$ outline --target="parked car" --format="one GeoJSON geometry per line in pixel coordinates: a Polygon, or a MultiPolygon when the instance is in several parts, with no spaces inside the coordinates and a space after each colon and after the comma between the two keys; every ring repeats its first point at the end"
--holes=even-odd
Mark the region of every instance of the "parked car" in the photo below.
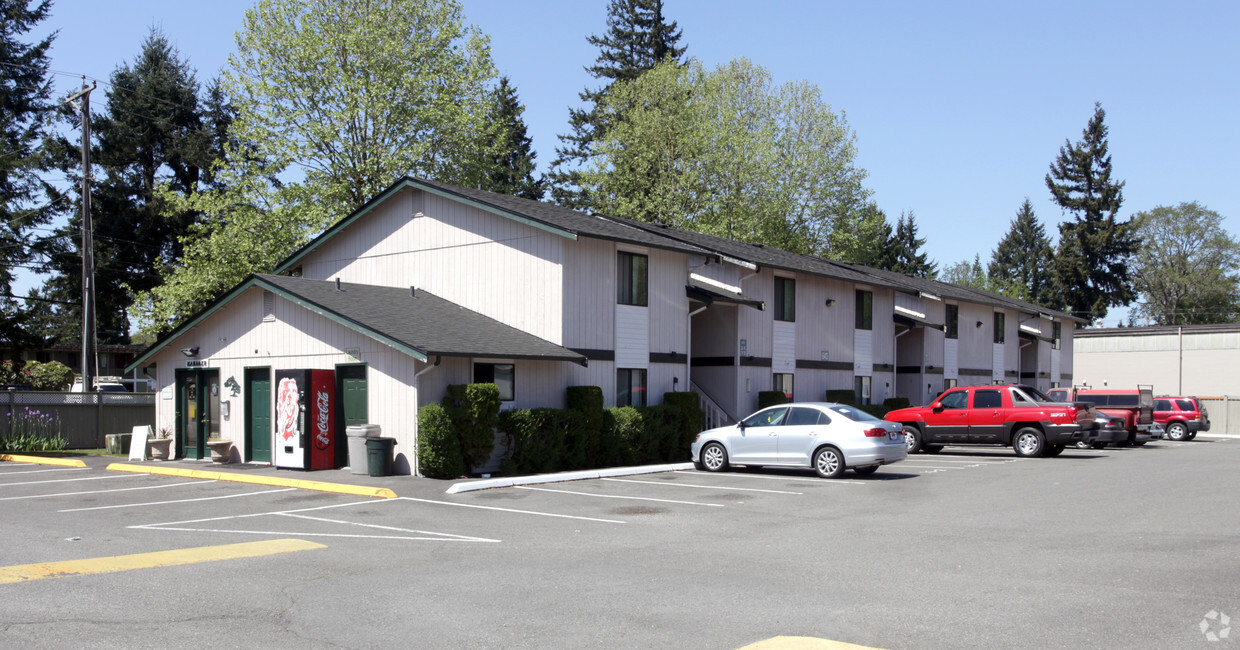
{"type": "Polygon", "coordinates": [[[1118,446],[1132,445],[1141,446],[1152,440],[1161,439],[1163,432],[1162,427],[1155,422],[1153,414],[1154,404],[1152,387],[1139,385],[1137,389],[1125,389],[1055,388],[1048,391],[1048,395],[1055,399],[1091,402],[1099,413],[1124,419],[1127,436],[1121,440],[1113,441],[1118,446]]]}
{"type": "Polygon", "coordinates": [[[908,452],[938,453],[945,445],[1000,445],[1013,447],[1017,455],[1029,457],[1052,456],[1060,454],[1067,446],[1082,442],[1092,442],[1097,414],[1089,404],[1056,401],[1031,386],[1023,385],[986,385],[954,388],[943,393],[928,406],[900,409],[889,412],[885,417],[904,426],[908,452]]]}
{"type": "Polygon", "coordinates": [[[1094,423],[1095,436],[1090,440],[1083,440],[1076,443],[1077,448],[1084,448],[1103,449],[1110,444],[1114,444],[1127,440],[1128,434],[1124,418],[1116,417],[1098,413],[1094,423]]]}
{"type": "Polygon", "coordinates": [[[873,474],[880,466],[904,460],[907,456],[902,426],[875,417],[853,406],[824,402],[783,404],[762,409],[734,425],[707,430],[698,435],[691,447],[692,457],[699,468],[714,472],[725,470],[729,465],[802,467],[811,468],[822,478],[837,478],[848,468],[863,476],[873,474]]]}
{"type": "MultiPolygon", "coordinates": [[[[94,384],[95,391],[102,392],[128,392],[118,376],[100,376],[95,379],[94,384]]],[[[75,377],[74,382],[69,391],[77,393],[83,392],[83,380],[81,376],[75,377]]]]}
{"type": "Polygon", "coordinates": [[[1199,431],[1208,431],[1210,427],[1208,412],[1196,397],[1179,397],[1165,396],[1154,399],[1153,420],[1164,427],[1168,440],[1193,440],[1199,431]]]}

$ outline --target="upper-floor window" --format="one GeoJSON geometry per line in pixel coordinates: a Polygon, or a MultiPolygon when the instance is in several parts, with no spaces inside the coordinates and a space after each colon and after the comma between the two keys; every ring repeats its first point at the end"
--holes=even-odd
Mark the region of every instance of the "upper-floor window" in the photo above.
{"type": "Polygon", "coordinates": [[[1052,349],[1060,350],[1061,344],[1061,335],[1062,337],[1061,323],[1057,322],[1052,323],[1052,349]]]}
{"type": "Polygon", "coordinates": [[[618,263],[617,278],[618,291],[617,302],[622,305],[648,306],[648,257],[644,255],[620,251],[617,258],[618,263]]]}
{"type": "Polygon", "coordinates": [[[791,278],[777,277],[775,279],[774,292],[774,316],[775,320],[791,322],[795,322],[795,280],[791,278]]]}
{"type": "Polygon", "coordinates": [[[945,307],[945,336],[949,339],[958,339],[959,335],[959,309],[958,305],[948,304],[945,307]]]}
{"type": "Polygon", "coordinates": [[[856,290],[856,310],[855,327],[859,330],[873,330],[873,292],[864,290],[856,290]]]}
{"type": "Polygon", "coordinates": [[[1005,343],[1005,314],[1001,312],[996,312],[994,315],[994,337],[993,342],[997,344],[1005,343]]]}

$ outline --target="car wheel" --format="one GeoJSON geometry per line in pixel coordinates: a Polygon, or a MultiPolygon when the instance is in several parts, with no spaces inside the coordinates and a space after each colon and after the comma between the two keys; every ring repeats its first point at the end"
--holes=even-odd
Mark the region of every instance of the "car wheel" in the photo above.
{"type": "Polygon", "coordinates": [[[714,472],[722,471],[728,467],[728,459],[727,452],[721,444],[713,442],[708,444],[702,449],[701,456],[701,463],[707,471],[714,472]]]}
{"type": "Polygon", "coordinates": [[[1179,441],[1187,439],[1188,434],[1186,426],[1182,423],[1178,422],[1172,422],[1167,427],[1167,436],[1170,440],[1179,441]]]}
{"type": "Polygon", "coordinates": [[[1096,442],[1092,444],[1092,448],[1098,450],[1103,450],[1108,446],[1109,442],[1096,442]]]}
{"type": "Polygon", "coordinates": [[[1054,457],[1059,455],[1065,450],[1066,446],[1062,444],[1057,444],[1048,446],[1044,456],[1050,457],[1054,457]]]}
{"type": "Polygon", "coordinates": [[[1186,440],[1190,440],[1188,441],[1194,440],[1197,434],[1198,433],[1194,432],[1187,435],[1186,440]]]}
{"type": "Polygon", "coordinates": [[[922,447],[922,435],[920,430],[915,426],[905,425],[904,430],[906,447],[907,453],[911,454],[920,451],[922,447]]]}
{"type": "Polygon", "coordinates": [[[1019,430],[1013,438],[1013,447],[1017,455],[1024,457],[1039,457],[1044,454],[1046,446],[1043,434],[1037,429],[1030,427],[1026,427],[1019,430]]]}
{"type": "Polygon", "coordinates": [[[943,445],[938,445],[922,444],[922,452],[929,454],[936,454],[942,451],[944,447],[943,445]]]}
{"type": "Polygon", "coordinates": [[[844,458],[840,452],[833,447],[823,447],[816,451],[813,458],[813,465],[816,472],[821,478],[837,478],[844,472],[845,468],[844,458]]]}
{"type": "Polygon", "coordinates": [[[1132,446],[1140,447],[1145,445],[1147,441],[1137,441],[1139,442],[1134,442],[1133,441],[1132,446]]]}
{"type": "Polygon", "coordinates": [[[877,465],[872,465],[872,466],[853,468],[853,470],[857,475],[862,476],[868,476],[874,474],[877,470],[879,466],[877,465]]]}
{"type": "Polygon", "coordinates": [[[1079,449],[1088,449],[1092,447],[1097,448],[1098,443],[1091,443],[1084,440],[1075,442],[1075,447],[1079,449]]]}

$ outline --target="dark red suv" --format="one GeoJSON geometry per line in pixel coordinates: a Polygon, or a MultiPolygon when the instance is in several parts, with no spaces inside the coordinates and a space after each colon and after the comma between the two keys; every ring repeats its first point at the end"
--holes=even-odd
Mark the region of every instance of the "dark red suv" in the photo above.
{"type": "Polygon", "coordinates": [[[1208,431],[1210,427],[1208,412],[1196,397],[1179,397],[1164,396],[1155,399],[1154,412],[1154,419],[1165,428],[1169,440],[1192,440],[1199,431],[1208,431]]]}

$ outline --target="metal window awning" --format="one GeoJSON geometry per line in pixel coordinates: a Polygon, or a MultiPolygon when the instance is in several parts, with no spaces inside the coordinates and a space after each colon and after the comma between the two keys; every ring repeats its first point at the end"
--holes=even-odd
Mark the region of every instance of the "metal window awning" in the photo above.
{"type": "Polygon", "coordinates": [[[750,298],[740,293],[729,291],[718,286],[711,285],[691,277],[689,283],[686,287],[686,294],[690,299],[707,305],[711,305],[717,302],[749,306],[760,311],[764,311],[764,302],[750,298]]]}
{"type": "Polygon", "coordinates": [[[893,313],[893,321],[896,323],[912,329],[919,327],[923,327],[929,329],[944,330],[944,325],[939,323],[935,323],[912,313],[908,310],[903,310],[893,313]]]}
{"type": "Polygon", "coordinates": [[[1044,336],[1030,332],[1022,328],[1023,329],[1018,330],[1018,335],[1020,339],[1031,341],[1041,341],[1053,343],[1054,339],[1053,338],[1044,336]]]}

